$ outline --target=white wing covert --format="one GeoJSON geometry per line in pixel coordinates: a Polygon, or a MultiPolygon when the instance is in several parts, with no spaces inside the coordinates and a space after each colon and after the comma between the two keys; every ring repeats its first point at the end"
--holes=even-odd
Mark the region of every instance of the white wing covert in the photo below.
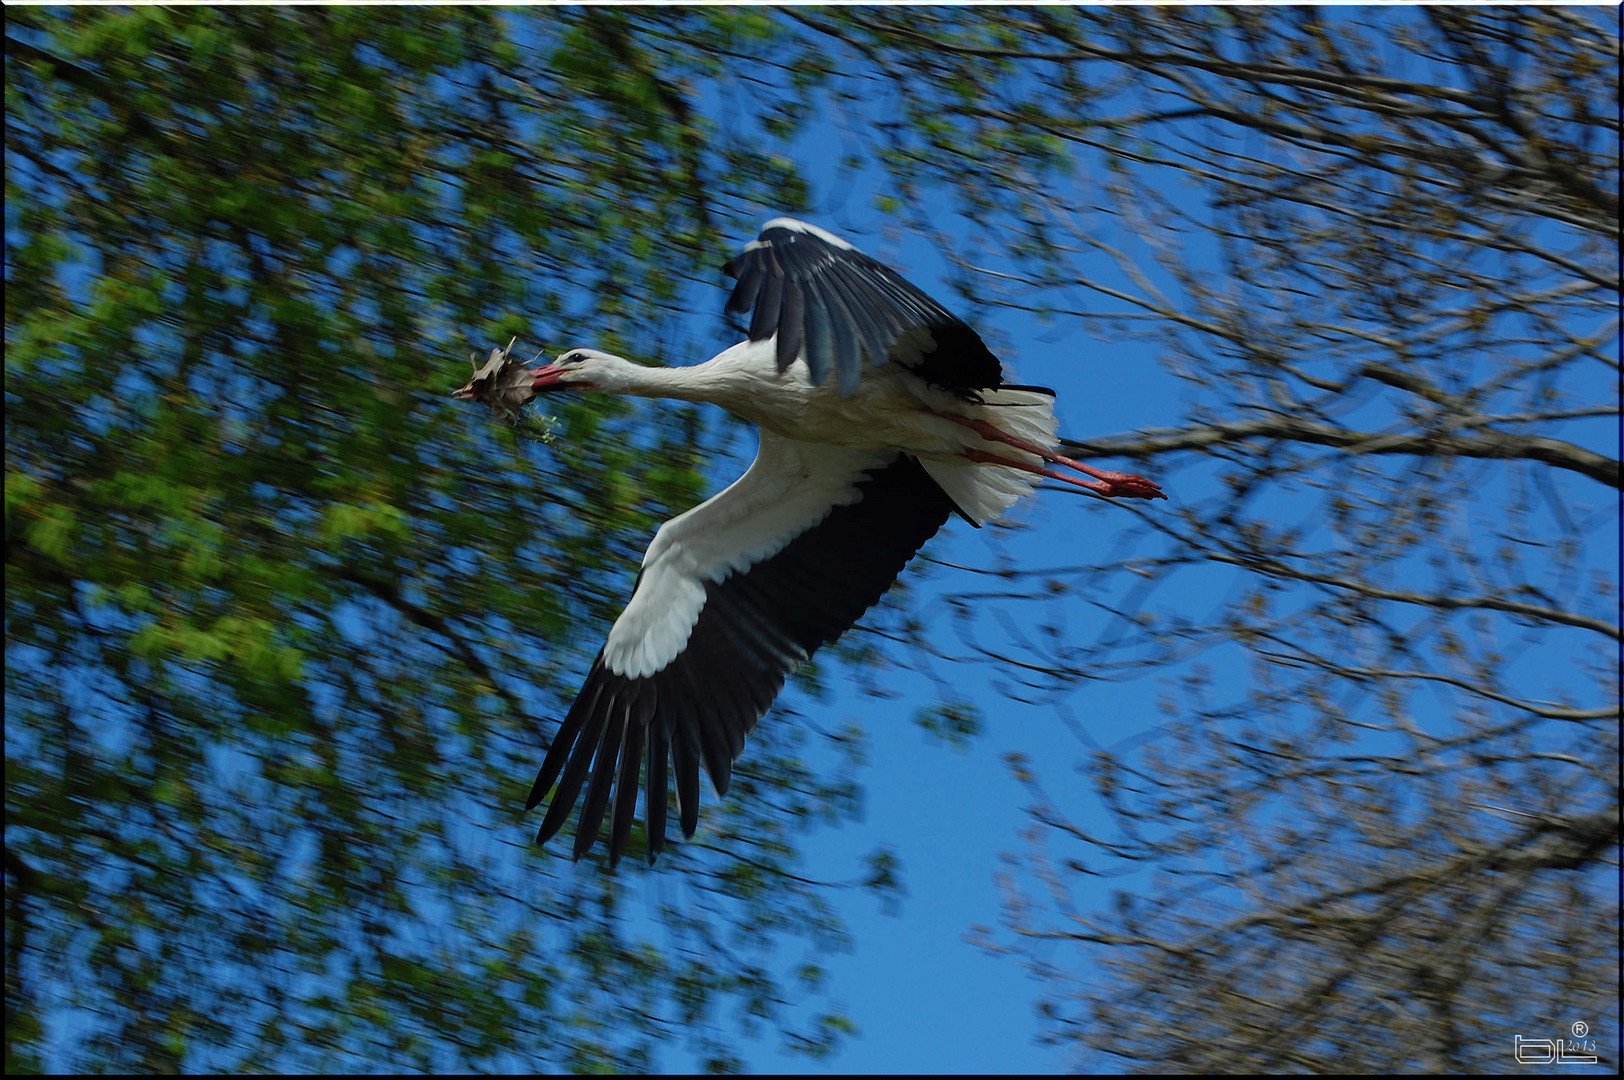
{"type": "Polygon", "coordinates": [[[954,506],[915,458],[893,451],[861,451],[797,442],[764,431],[758,456],[746,474],[723,492],[662,526],[650,546],[631,601],[617,622],[549,749],[527,803],[528,810],[552,794],[537,840],[543,843],[561,829],[585,786],[573,852],[578,858],[591,849],[609,811],[611,859],[618,860],[626,847],[635,815],[639,775],[643,773],[649,861],[664,847],[668,776],[674,773],[683,834],[696,829],[701,763],[719,795],[724,795],[746,738],[779,693],[788,674],[857,621],[885,592],[920,546],[944,524],[954,506]]]}

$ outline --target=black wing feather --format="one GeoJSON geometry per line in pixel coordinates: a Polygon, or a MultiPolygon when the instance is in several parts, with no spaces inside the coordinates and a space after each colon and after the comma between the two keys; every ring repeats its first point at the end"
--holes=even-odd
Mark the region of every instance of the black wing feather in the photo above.
{"type": "Polygon", "coordinates": [[[733,691],[733,674],[728,668],[726,655],[715,650],[717,633],[699,633],[697,624],[685,652],[689,662],[685,666],[695,698],[700,746],[706,770],[718,795],[725,796],[729,785],[733,758],[731,749],[735,730],[742,745],[747,722],[733,691]]]}
{"type": "Polygon", "coordinates": [[[625,851],[635,818],[639,776],[643,763],[643,753],[650,720],[655,713],[655,687],[650,681],[639,699],[636,710],[629,715],[625,741],[621,748],[619,770],[616,780],[611,813],[611,863],[619,861],[616,853],[625,851]]]}
{"type": "MultiPolygon", "coordinates": [[[[666,722],[655,722],[650,727],[647,743],[645,783],[645,810],[647,841],[650,861],[654,859],[663,848],[668,805],[667,790],[668,765],[672,756],[666,722]]],[[[636,785],[634,781],[632,785],[634,793],[636,785]]]]}
{"type": "Polygon", "coordinates": [[[801,284],[787,281],[779,319],[780,328],[775,342],[775,358],[777,370],[780,374],[786,371],[800,354],[804,340],[805,310],[805,294],[801,284]]]}
{"type": "MultiPolygon", "coordinates": [[[[700,780],[700,752],[698,744],[697,726],[690,711],[686,724],[673,707],[670,714],[674,731],[671,745],[673,769],[676,776],[680,823],[684,836],[692,836],[697,826],[700,780]]],[[[679,656],[673,667],[682,664],[683,658],[679,656]]],[[[657,792],[650,797],[659,797],[657,792]]]]}
{"type": "Polygon", "coordinates": [[[764,340],[776,332],[780,318],[784,287],[784,279],[782,271],[775,260],[769,258],[763,265],[763,282],[754,306],[754,313],[750,328],[750,340],[764,340]]]}
{"type": "Polygon", "coordinates": [[[585,718],[591,710],[593,701],[604,685],[602,680],[592,677],[597,674],[596,666],[553,739],[526,803],[526,811],[532,809],[543,800],[556,782],[561,771],[568,760],[585,718]]]}
{"type": "Polygon", "coordinates": [[[882,263],[853,248],[840,246],[801,225],[773,222],[723,269],[738,280],[725,309],[734,315],[753,310],[748,337],[755,342],[777,337],[775,352],[780,372],[798,357],[805,360],[814,385],[822,385],[833,371],[844,397],[854,392],[863,366],[899,361],[930,383],[967,397],[1001,384],[1002,366],[974,331],[935,300],[882,263]],[[905,335],[925,331],[936,346],[917,355],[915,349],[894,350],[905,335]]]}
{"type": "Polygon", "coordinates": [[[883,306],[862,303],[862,287],[848,267],[837,263],[832,265],[826,275],[833,292],[841,298],[846,310],[852,317],[856,331],[861,339],[869,366],[879,366],[887,361],[891,343],[904,329],[899,321],[893,320],[883,306]]]}
{"type": "Polygon", "coordinates": [[[588,850],[599,832],[618,768],[620,748],[625,740],[633,701],[640,691],[639,680],[626,682],[614,699],[614,707],[604,726],[604,737],[598,748],[580,817],[575,843],[575,855],[578,859],[588,850]]]}
{"type": "Polygon", "coordinates": [[[814,280],[809,280],[802,286],[807,298],[803,323],[805,343],[804,358],[814,385],[820,385],[826,380],[836,361],[831,311],[823,296],[819,283],[814,280]]]}
{"type": "Polygon", "coordinates": [[[952,503],[914,458],[901,455],[857,482],[859,501],[833,507],[825,518],[746,571],[706,585],[706,600],[685,648],[663,670],[639,679],[617,675],[598,658],[544,761],[529,806],[552,794],[537,840],[544,843],[563,828],[590,772],[573,848],[577,859],[593,848],[612,798],[610,860],[619,860],[627,844],[646,743],[645,804],[650,862],[663,849],[669,774],[675,774],[682,832],[691,837],[697,825],[701,764],[719,795],[727,793],[733,764],[747,736],[781,690],[787,675],[823,645],[842,635],[886,591],[916,551],[939,529],[953,510],[952,503]]]}
{"type": "Polygon", "coordinates": [[[841,298],[838,282],[832,273],[825,273],[822,282],[822,298],[830,317],[835,343],[835,359],[842,396],[850,396],[855,390],[862,371],[863,352],[859,342],[856,313],[841,298]]]}
{"type": "Polygon", "coordinates": [[[754,262],[743,269],[743,273],[725,308],[726,313],[732,315],[742,315],[750,311],[755,305],[767,272],[765,266],[759,262],[754,262]]]}
{"type": "MultiPolygon", "coordinates": [[[[604,684],[594,696],[591,710],[585,717],[579,733],[568,750],[569,758],[538,833],[538,842],[543,842],[562,827],[578,796],[594,754],[602,741],[603,731],[618,695],[619,687],[614,684],[600,660],[594,671],[604,678],[604,684]]],[[[564,741],[560,739],[555,741],[555,748],[564,741]]],[[[541,779],[538,775],[537,787],[541,787],[541,779]]],[[[588,682],[592,681],[593,673],[589,673],[588,682]]]]}

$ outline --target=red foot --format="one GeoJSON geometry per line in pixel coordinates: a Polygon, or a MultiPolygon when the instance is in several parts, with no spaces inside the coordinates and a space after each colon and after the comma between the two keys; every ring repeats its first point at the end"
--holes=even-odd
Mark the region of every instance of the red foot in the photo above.
{"type": "Polygon", "coordinates": [[[1107,479],[1082,479],[980,450],[966,449],[962,455],[970,461],[1013,468],[1087,489],[1106,497],[1153,498],[1167,498],[1157,485],[1145,478],[1117,473],[1106,473],[1107,479]]]}
{"type": "Polygon", "coordinates": [[[1102,493],[1114,497],[1151,499],[1168,498],[1156,482],[1137,475],[1097,470],[1090,473],[1108,486],[1102,493]]]}
{"type": "Polygon", "coordinates": [[[1065,466],[1092,477],[1096,481],[1084,481],[1052,471],[1001,458],[978,450],[966,450],[964,456],[974,461],[1004,465],[1087,488],[1108,497],[1156,499],[1168,497],[1155,482],[1137,475],[1098,469],[1007,433],[986,421],[950,414],[939,414],[974,431],[984,439],[1009,445],[1053,463],[1065,466]]]}

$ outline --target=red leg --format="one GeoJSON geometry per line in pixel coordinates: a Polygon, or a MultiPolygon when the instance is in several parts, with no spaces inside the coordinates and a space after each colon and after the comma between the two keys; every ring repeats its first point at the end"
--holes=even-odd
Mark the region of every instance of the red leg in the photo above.
{"type": "Polygon", "coordinates": [[[1142,488],[1122,486],[1107,480],[1092,480],[1082,479],[975,449],[965,449],[961,455],[972,462],[997,465],[1022,470],[1047,478],[1071,484],[1090,490],[1107,497],[1135,497],[1144,498],[1164,497],[1157,488],[1155,495],[1145,494],[1142,488]]]}
{"type": "Polygon", "coordinates": [[[1053,463],[1077,470],[1103,483],[1097,484],[1085,483],[1048,470],[1040,470],[994,457],[991,463],[1007,465],[1083,486],[1110,496],[1153,499],[1167,497],[1155,482],[1137,475],[1098,469],[1007,433],[986,421],[942,412],[945,418],[969,428],[984,439],[1009,445],[1053,463]]]}

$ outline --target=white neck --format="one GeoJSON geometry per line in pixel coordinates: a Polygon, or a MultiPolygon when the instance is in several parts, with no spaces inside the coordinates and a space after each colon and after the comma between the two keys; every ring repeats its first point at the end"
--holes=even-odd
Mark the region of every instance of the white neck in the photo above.
{"type": "Polygon", "coordinates": [[[743,342],[707,362],[689,367],[646,367],[606,354],[584,374],[598,390],[625,395],[713,403],[737,412],[743,407],[747,411],[751,395],[756,392],[759,375],[774,374],[770,361],[766,371],[758,373],[755,352],[761,351],[761,343],[743,342]]]}
{"type": "Polygon", "coordinates": [[[704,377],[703,365],[692,367],[645,367],[628,363],[627,368],[616,374],[624,379],[612,388],[621,394],[651,398],[669,398],[690,401],[712,401],[709,391],[714,380],[704,377]]]}

